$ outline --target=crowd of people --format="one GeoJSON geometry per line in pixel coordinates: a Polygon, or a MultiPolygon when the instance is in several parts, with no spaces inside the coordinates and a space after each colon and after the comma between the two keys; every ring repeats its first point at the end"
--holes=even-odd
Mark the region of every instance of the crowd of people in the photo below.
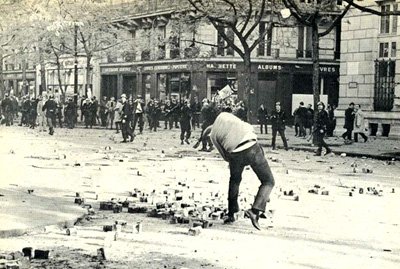
{"type": "MultiPolygon", "coordinates": [[[[60,97],[45,93],[36,98],[22,97],[20,101],[11,94],[6,94],[1,103],[1,112],[2,122],[7,126],[13,125],[14,121],[19,121],[19,126],[27,126],[32,129],[37,128],[39,132],[48,130],[50,135],[54,135],[54,128],[59,127],[73,128],[80,122],[86,128],[100,127],[114,130],[122,135],[122,143],[132,142],[137,134],[142,134],[145,127],[151,132],[157,132],[163,122],[163,129],[181,128],[180,138],[181,144],[190,144],[191,132],[197,128],[201,128],[203,132],[207,127],[213,124],[217,116],[222,112],[228,112],[235,115],[244,122],[248,121],[248,111],[243,101],[236,102],[231,99],[219,100],[212,100],[204,99],[200,102],[197,97],[193,100],[173,98],[164,100],[159,100],[152,98],[146,103],[140,94],[133,98],[122,94],[118,100],[112,97],[103,96],[99,102],[95,96],[81,98],[77,106],[72,98],[66,98],[66,102],[61,102],[60,97]]],[[[317,143],[326,146],[323,141],[323,137],[332,136],[336,127],[335,108],[329,105],[326,109],[324,103],[322,110],[318,107],[316,122],[314,122],[314,111],[311,104],[305,107],[304,102],[300,102],[299,107],[295,109],[293,114],[294,118],[295,136],[304,138],[308,135],[310,140],[312,135],[317,143]]],[[[262,103],[257,112],[257,120],[260,126],[260,133],[268,134],[268,125],[272,126],[272,149],[276,150],[276,137],[278,133],[282,140],[284,149],[288,151],[288,144],[285,133],[288,117],[281,108],[281,103],[277,102],[274,110],[270,114],[262,103]]],[[[354,141],[358,143],[358,134],[366,141],[364,117],[360,105],[355,106],[353,102],[345,112],[345,127],[347,131],[342,136],[346,142],[351,141],[354,132],[354,141]]],[[[200,151],[213,151],[213,143],[208,139],[203,137],[202,132],[199,139],[195,144],[194,149],[201,145],[200,151]]],[[[317,149],[317,154],[321,154],[321,150],[317,149]]]]}

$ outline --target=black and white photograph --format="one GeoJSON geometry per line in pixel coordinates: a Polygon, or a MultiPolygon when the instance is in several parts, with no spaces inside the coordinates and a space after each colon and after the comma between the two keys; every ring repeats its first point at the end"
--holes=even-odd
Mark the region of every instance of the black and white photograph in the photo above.
{"type": "Polygon", "coordinates": [[[0,269],[62,268],[129,269],[276,269],[399,268],[400,261],[400,120],[400,0],[0,0],[0,269]]]}

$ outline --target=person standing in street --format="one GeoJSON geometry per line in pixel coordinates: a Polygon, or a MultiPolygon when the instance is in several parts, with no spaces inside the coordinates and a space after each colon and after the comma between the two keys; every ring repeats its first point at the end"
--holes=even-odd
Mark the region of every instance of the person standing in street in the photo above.
{"type": "Polygon", "coordinates": [[[196,127],[200,128],[200,123],[201,105],[199,101],[198,102],[198,97],[195,97],[193,102],[190,107],[191,107],[192,113],[192,127],[194,131],[196,127]]]}
{"type": "Polygon", "coordinates": [[[52,135],[54,134],[54,129],[53,124],[56,120],[56,116],[57,104],[54,100],[54,96],[50,95],[48,100],[45,103],[42,109],[42,111],[46,111],[47,124],[49,128],[49,134],[52,135]]]}
{"type": "Polygon", "coordinates": [[[280,102],[277,102],[274,110],[271,115],[272,133],[272,149],[275,150],[276,148],[276,136],[278,132],[280,135],[284,145],[285,150],[288,150],[288,146],[287,141],[285,135],[285,131],[286,125],[285,127],[286,121],[286,117],[285,113],[281,110],[281,106],[280,102]]]}
{"type": "Polygon", "coordinates": [[[41,95],[39,97],[39,101],[37,107],[37,118],[39,130],[39,132],[44,131],[46,131],[46,115],[44,111],[43,113],[43,107],[46,101],[45,101],[41,95]]]}
{"type": "Polygon", "coordinates": [[[239,211],[238,197],[240,184],[242,180],[242,174],[245,167],[249,164],[257,176],[261,183],[251,209],[245,211],[245,215],[251,220],[252,224],[256,229],[260,230],[261,228],[258,222],[261,212],[265,212],[267,203],[269,201],[271,192],[275,184],[275,181],[272,172],[264,155],[263,149],[257,141],[257,137],[252,126],[230,113],[223,112],[216,118],[215,122],[204,131],[204,136],[210,136],[212,142],[219,152],[223,159],[229,163],[230,172],[230,176],[228,198],[228,216],[223,223],[230,224],[235,221],[235,213],[239,211]]]}
{"type": "Polygon", "coordinates": [[[346,130],[347,131],[342,134],[343,139],[345,139],[345,142],[350,142],[352,139],[352,133],[354,126],[354,115],[355,117],[354,108],[354,104],[352,101],[349,105],[349,106],[345,111],[345,122],[344,127],[346,130]]]}
{"type": "Polygon", "coordinates": [[[191,125],[192,111],[190,107],[190,104],[188,100],[185,100],[180,110],[180,122],[181,132],[180,136],[181,144],[182,146],[184,144],[184,140],[187,144],[190,144],[189,137],[190,139],[191,133],[191,125]]]}
{"type": "Polygon", "coordinates": [[[122,116],[121,126],[121,130],[123,139],[122,143],[126,143],[128,138],[130,137],[130,142],[132,142],[134,138],[133,132],[130,126],[131,114],[131,109],[128,101],[125,94],[122,94],[121,98],[122,106],[122,111],[121,118],[122,116]]]}
{"type": "Polygon", "coordinates": [[[360,105],[355,105],[355,111],[354,128],[353,133],[354,131],[354,142],[358,142],[358,134],[360,134],[364,140],[364,142],[367,142],[368,138],[364,133],[366,128],[365,123],[364,116],[360,105]]]}
{"type": "Polygon", "coordinates": [[[35,99],[33,96],[31,99],[31,102],[29,114],[30,124],[30,128],[33,129],[36,127],[37,122],[37,111],[38,99],[35,99]]]}
{"type": "Polygon", "coordinates": [[[14,117],[13,112],[13,104],[11,98],[10,98],[8,93],[6,93],[4,98],[1,103],[1,108],[5,118],[6,127],[12,125],[13,117],[14,117]]]}
{"type": "Polygon", "coordinates": [[[265,130],[265,134],[268,134],[267,124],[268,118],[268,113],[263,104],[262,103],[258,109],[257,114],[257,119],[260,126],[260,133],[263,134],[263,126],[265,130]]]}
{"type": "Polygon", "coordinates": [[[137,123],[138,124],[139,130],[139,134],[142,134],[143,130],[144,123],[143,120],[143,115],[145,107],[145,105],[144,100],[143,100],[141,95],[138,95],[136,100],[134,102],[133,110],[135,114],[134,117],[133,128],[133,132],[135,131],[136,127],[137,123]]]}
{"type": "Polygon", "coordinates": [[[76,106],[72,98],[68,98],[68,100],[65,109],[65,118],[67,126],[69,129],[73,129],[74,128],[76,115],[75,116],[76,110],[76,106]]]}
{"type": "MultiPolygon", "coordinates": [[[[57,120],[58,118],[59,127],[62,128],[63,128],[62,120],[63,106],[62,102],[57,98],[59,97],[55,97],[55,101],[57,105],[56,116],[57,120]]],[[[56,123],[54,124],[55,126],[56,128],[56,123]]]]}
{"type": "Polygon", "coordinates": [[[110,125],[110,128],[112,131],[114,122],[115,114],[115,108],[116,104],[114,96],[113,98],[112,96],[108,102],[107,101],[106,107],[107,111],[107,115],[106,130],[110,125]]]}
{"type": "Polygon", "coordinates": [[[311,137],[313,125],[314,119],[314,110],[312,109],[312,105],[310,104],[308,104],[307,111],[307,117],[305,129],[307,129],[305,130],[309,129],[309,134],[311,137]]]}
{"type": "Polygon", "coordinates": [[[106,127],[107,123],[107,96],[103,96],[103,97],[100,102],[99,108],[99,112],[100,116],[101,124],[102,127],[106,127]]]}
{"type": "Polygon", "coordinates": [[[120,128],[122,132],[122,112],[123,106],[120,98],[116,103],[116,105],[114,109],[115,113],[115,117],[116,133],[119,133],[120,128]]]}
{"type": "Polygon", "coordinates": [[[324,137],[326,133],[328,122],[329,120],[327,111],[325,110],[325,106],[323,102],[319,102],[317,108],[318,108],[315,126],[314,133],[315,140],[318,147],[317,151],[316,152],[316,156],[321,156],[322,154],[322,148],[323,146],[326,150],[326,151],[325,155],[330,154],[331,150],[327,144],[324,140],[324,137]]]}

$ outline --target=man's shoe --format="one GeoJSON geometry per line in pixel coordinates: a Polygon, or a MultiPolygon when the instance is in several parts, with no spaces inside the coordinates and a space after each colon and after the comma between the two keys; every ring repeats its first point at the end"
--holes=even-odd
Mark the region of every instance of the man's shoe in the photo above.
{"type": "Polygon", "coordinates": [[[332,151],[331,149],[327,149],[325,155],[327,155],[333,152],[332,151]]]}
{"type": "Polygon", "coordinates": [[[130,142],[133,142],[134,140],[135,135],[134,134],[130,136],[130,142]]]}
{"type": "Polygon", "coordinates": [[[199,151],[203,152],[207,152],[207,149],[205,148],[200,149],[199,151]]]}
{"type": "Polygon", "coordinates": [[[368,137],[367,136],[364,140],[364,143],[368,141],[368,137]]]}
{"type": "Polygon", "coordinates": [[[232,224],[236,221],[235,220],[234,216],[228,216],[224,221],[223,223],[226,224],[232,224]]]}
{"type": "Polygon", "coordinates": [[[182,145],[184,145],[184,141],[182,139],[181,144],[182,145]]]}
{"type": "Polygon", "coordinates": [[[190,143],[188,139],[186,139],[185,141],[189,146],[190,143]]]}
{"type": "Polygon", "coordinates": [[[207,151],[208,152],[212,152],[214,148],[212,145],[207,151]]]}
{"type": "Polygon", "coordinates": [[[249,218],[251,220],[253,227],[257,229],[257,230],[261,230],[261,228],[258,222],[259,216],[256,214],[251,210],[246,210],[245,212],[245,216],[249,218]]]}

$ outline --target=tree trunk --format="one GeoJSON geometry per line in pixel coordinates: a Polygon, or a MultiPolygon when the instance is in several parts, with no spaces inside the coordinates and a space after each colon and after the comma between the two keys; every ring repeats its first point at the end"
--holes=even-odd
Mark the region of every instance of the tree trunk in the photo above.
{"type": "MultiPolygon", "coordinates": [[[[317,117],[318,107],[317,105],[320,100],[320,84],[319,79],[320,75],[319,62],[319,44],[318,29],[318,25],[316,21],[315,20],[312,26],[312,48],[313,74],[313,78],[312,85],[313,91],[314,113],[314,127],[316,122],[317,117]]],[[[313,141],[314,145],[316,142],[315,137],[314,135],[313,141]]]]}
{"type": "Polygon", "coordinates": [[[56,58],[57,70],[58,82],[62,97],[62,100],[59,101],[65,102],[65,100],[66,88],[64,91],[61,78],[61,64],[59,60],[59,55],[57,54],[55,54],[56,58]]]}
{"type": "MultiPolygon", "coordinates": [[[[312,48],[313,74],[313,78],[312,85],[313,91],[314,111],[317,112],[317,105],[320,100],[320,84],[319,80],[320,74],[319,61],[320,63],[319,54],[319,45],[318,28],[318,24],[315,22],[312,27],[312,48]]],[[[314,113],[314,121],[315,123],[317,113],[314,113]]]]}
{"type": "Polygon", "coordinates": [[[252,82],[251,61],[251,53],[249,50],[247,53],[246,51],[243,59],[244,61],[244,69],[245,83],[245,87],[243,99],[247,108],[248,108],[247,113],[247,117],[250,122],[252,118],[252,105],[253,107],[252,100],[252,95],[254,94],[254,90],[252,86],[252,82]]]}

